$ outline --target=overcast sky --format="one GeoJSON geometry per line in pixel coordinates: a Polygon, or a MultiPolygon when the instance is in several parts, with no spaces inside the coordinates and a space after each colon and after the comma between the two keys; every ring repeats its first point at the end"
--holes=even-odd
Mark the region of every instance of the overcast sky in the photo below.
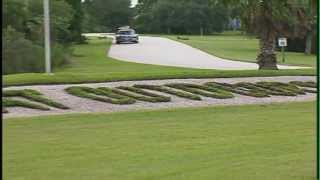
{"type": "Polygon", "coordinates": [[[135,6],[137,4],[138,0],[131,0],[133,6],[135,6]]]}
{"type": "MultiPolygon", "coordinates": [[[[135,6],[137,4],[138,0],[131,0],[132,6],[135,6]]],[[[81,0],[83,2],[86,0],[81,0]]]]}

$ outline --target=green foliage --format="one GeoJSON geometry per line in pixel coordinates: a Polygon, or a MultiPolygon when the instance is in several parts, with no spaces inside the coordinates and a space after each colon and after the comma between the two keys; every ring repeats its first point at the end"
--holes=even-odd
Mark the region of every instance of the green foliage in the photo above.
{"type": "MultiPolygon", "coordinates": [[[[2,98],[2,106],[5,107],[22,107],[26,108],[42,110],[46,111],[50,110],[50,109],[44,106],[37,104],[26,101],[17,100],[9,98],[2,98]]],[[[8,113],[7,109],[6,112],[8,113]]]]}
{"type": "Polygon", "coordinates": [[[124,90],[134,93],[130,93],[122,91],[118,91],[119,94],[133,98],[141,101],[154,102],[167,102],[171,101],[171,98],[169,97],[156,94],[148,92],[136,87],[129,87],[121,86],[116,88],[124,90]]]}
{"type": "Polygon", "coordinates": [[[131,8],[130,9],[131,1],[129,0],[98,0],[90,1],[86,0],[83,5],[85,15],[84,24],[84,31],[89,32],[107,32],[116,30],[118,27],[123,26],[129,25],[131,20],[133,16],[133,12],[131,8]]]}
{"type": "Polygon", "coordinates": [[[317,83],[310,81],[306,82],[298,81],[292,81],[289,83],[296,85],[304,87],[317,88],[317,83]]]}
{"type": "Polygon", "coordinates": [[[212,87],[199,85],[194,84],[182,83],[173,83],[169,84],[164,85],[166,86],[182,90],[195,94],[198,94],[206,97],[210,97],[220,99],[226,99],[235,97],[232,94],[232,93],[225,91],[224,90],[212,87]]]}
{"type": "Polygon", "coordinates": [[[136,27],[140,32],[149,33],[155,33],[196,34],[205,33],[220,32],[224,30],[228,22],[228,9],[223,6],[219,3],[211,3],[205,0],[163,0],[159,1],[148,1],[148,3],[142,2],[137,6],[138,12],[137,18],[134,23],[136,27]]]}
{"type": "MultiPolygon", "coordinates": [[[[72,6],[68,4],[65,0],[51,0],[51,12],[50,16],[51,30],[51,39],[55,42],[65,44],[71,42],[72,38],[72,33],[69,29],[74,16],[75,12],[72,8],[72,6]]],[[[28,2],[26,7],[29,11],[29,18],[27,24],[28,30],[27,37],[30,37],[31,40],[41,44],[43,43],[43,0],[27,0],[28,2]]]]}
{"type": "Polygon", "coordinates": [[[33,90],[29,89],[25,89],[23,90],[6,90],[3,92],[3,96],[6,97],[20,97],[25,98],[31,101],[37,102],[53,107],[61,109],[69,109],[69,107],[65,106],[64,105],[49,99],[44,97],[43,96],[40,92],[33,90]]]}
{"type": "Polygon", "coordinates": [[[98,89],[96,89],[88,87],[70,87],[66,89],[65,90],[65,91],[72,95],[84,98],[86,98],[98,101],[110,103],[114,104],[118,104],[122,105],[127,104],[131,104],[135,103],[135,100],[132,99],[115,93],[110,89],[106,88],[102,89],[104,90],[98,89]],[[110,98],[101,97],[104,96],[108,97],[110,98]]]}
{"type": "Polygon", "coordinates": [[[72,19],[70,22],[69,31],[71,32],[71,36],[67,37],[69,38],[69,41],[81,43],[84,43],[85,39],[81,34],[82,34],[84,15],[83,11],[82,6],[83,3],[79,0],[67,0],[65,1],[71,5],[74,12],[72,19]]]}
{"type": "Polygon", "coordinates": [[[280,95],[289,96],[293,96],[302,95],[306,94],[303,89],[301,89],[294,85],[286,83],[276,82],[259,82],[254,84],[256,85],[256,86],[271,90],[273,91],[280,92],[280,95]]]}
{"type": "Polygon", "coordinates": [[[194,94],[181,91],[178,91],[164,87],[165,86],[149,85],[144,85],[139,84],[132,86],[134,87],[143,89],[147,89],[161,92],[169,94],[178,96],[179,97],[185,98],[193,100],[201,100],[201,97],[197,95],[194,95],[194,94]]]}
{"type": "MultiPolygon", "coordinates": [[[[44,38],[43,25],[43,0],[4,0],[3,4],[5,8],[3,19],[2,29],[4,33],[2,42],[3,46],[2,49],[5,55],[2,57],[3,73],[7,74],[33,72],[44,72],[44,55],[43,44],[44,38]]],[[[53,68],[66,64],[71,53],[71,51],[69,47],[71,42],[80,41],[78,36],[81,35],[81,29],[75,26],[76,23],[81,22],[80,16],[76,16],[79,12],[74,10],[65,0],[50,0],[51,14],[51,29],[52,51],[52,64],[53,68]]]]}
{"type": "Polygon", "coordinates": [[[269,97],[267,93],[259,91],[253,89],[249,89],[239,86],[233,84],[223,83],[213,82],[209,82],[204,84],[210,87],[220,88],[220,89],[234,93],[242,95],[256,97],[260,98],[265,97],[269,97]]]}
{"type": "Polygon", "coordinates": [[[40,46],[35,44],[31,41],[24,38],[24,34],[17,31],[10,26],[8,26],[4,31],[2,37],[2,44],[3,42],[2,51],[5,54],[2,57],[2,68],[3,74],[21,73],[30,72],[43,72],[44,66],[44,61],[43,48],[40,46]]]}

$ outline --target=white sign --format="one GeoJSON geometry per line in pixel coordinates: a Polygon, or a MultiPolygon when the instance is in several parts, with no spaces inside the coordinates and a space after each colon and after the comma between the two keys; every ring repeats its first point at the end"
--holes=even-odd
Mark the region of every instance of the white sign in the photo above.
{"type": "Polygon", "coordinates": [[[279,47],[286,47],[287,45],[287,38],[280,38],[279,37],[278,42],[279,47]]]}

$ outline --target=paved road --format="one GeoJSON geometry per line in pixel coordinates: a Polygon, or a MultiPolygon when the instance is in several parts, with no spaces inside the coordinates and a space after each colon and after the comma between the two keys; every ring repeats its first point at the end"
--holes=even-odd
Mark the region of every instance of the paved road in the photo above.
{"type": "MultiPolygon", "coordinates": [[[[192,47],[179,42],[174,41],[166,38],[156,37],[148,37],[144,36],[140,38],[140,44],[113,44],[109,52],[109,56],[116,59],[125,61],[148,64],[161,65],[192,68],[207,69],[232,70],[249,70],[258,69],[258,65],[254,63],[249,63],[237,61],[228,60],[217,57],[214,56],[192,47]]],[[[280,69],[297,69],[302,68],[295,66],[279,66],[280,69]]]]}

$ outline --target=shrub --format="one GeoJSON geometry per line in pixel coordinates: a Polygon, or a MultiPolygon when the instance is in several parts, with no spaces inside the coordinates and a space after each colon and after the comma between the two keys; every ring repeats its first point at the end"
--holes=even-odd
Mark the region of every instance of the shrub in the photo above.
{"type": "Polygon", "coordinates": [[[272,91],[280,92],[279,93],[280,95],[289,96],[295,96],[299,94],[304,95],[305,93],[304,91],[296,86],[285,83],[277,82],[259,82],[255,84],[256,86],[271,90],[272,91]]]}
{"type": "Polygon", "coordinates": [[[219,88],[225,91],[231,92],[237,94],[248,96],[261,98],[264,97],[269,97],[269,95],[267,93],[261,92],[251,89],[249,89],[232,84],[224,83],[212,82],[208,82],[210,83],[205,83],[206,86],[212,87],[219,88]]]}
{"type": "MultiPolygon", "coordinates": [[[[41,46],[29,40],[24,38],[24,34],[17,31],[9,26],[9,27],[4,30],[2,44],[3,44],[2,49],[4,56],[2,56],[2,66],[3,74],[25,73],[32,72],[38,73],[43,72],[45,68],[44,57],[44,48],[41,46]]],[[[63,46],[59,44],[55,43],[52,47],[52,67],[55,68],[63,65],[67,63],[70,58],[71,53],[71,49],[66,46],[63,46]]]]}
{"type": "Polygon", "coordinates": [[[234,97],[232,93],[225,91],[224,90],[212,87],[199,85],[183,83],[173,83],[164,85],[173,88],[180,89],[194,94],[198,94],[206,97],[210,97],[220,99],[225,99],[234,97]]]}
{"type": "Polygon", "coordinates": [[[179,97],[185,98],[193,100],[201,100],[201,97],[193,94],[191,93],[184,92],[182,91],[178,91],[164,87],[165,86],[149,85],[134,85],[134,87],[143,89],[147,89],[161,92],[169,94],[178,96],[179,97]]]}
{"type": "Polygon", "coordinates": [[[50,110],[50,109],[41,105],[25,101],[11,99],[9,98],[3,98],[2,101],[2,106],[5,107],[21,107],[35,109],[47,111],[50,110]]]}
{"type": "Polygon", "coordinates": [[[43,96],[40,92],[33,90],[29,89],[25,89],[23,90],[7,90],[3,92],[3,96],[6,97],[22,97],[28,99],[32,101],[38,102],[49,106],[61,109],[69,109],[69,107],[65,106],[64,105],[49,99],[44,97],[43,96]]]}
{"type": "Polygon", "coordinates": [[[145,91],[141,89],[134,87],[129,87],[121,86],[116,88],[124,90],[129,91],[129,92],[119,91],[116,92],[122,95],[130,97],[135,99],[138,100],[149,102],[167,102],[171,101],[171,98],[169,97],[160,95],[145,91]],[[131,92],[134,92],[132,93],[128,93],[131,92]],[[139,95],[140,94],[142,95],[139,95]]]}
{"type": "Polygon", "coordinates": [[[317,88],[317,83],[316,83],[312,81],[303,82],[301,81],[291,81],[290,84],[292,84],[303,87],[317,88]]]}
{"type": "Polygon", "coordinates": [[[84,98],[86,98],[98,101],[105,102],[113,104],[121,104],[119,105],[126,104],[131,104],[135,103],[135,100],[115,93],[110,89],[108,88],[100,89],[96,89],[88,87],[70,87],[66,89],[65,90],[65,91],[72,95],[84,98]],[[110,98],[100,97],[103,96],[109,97],[110,98]]]}
{"type": "Polygon", "coordinates": [[[21,73],[32,72],[43,72],[44,68],[44,60],[43,47],[36,45],[31,41],[24,38],[24,34],[18,32],[14,29],[9,26],[9,27],[4,30],[2,42],[3,46],[2,45],[2,50],[4,54],[2,57],[2,66],[3,74],[21,73]]]}

